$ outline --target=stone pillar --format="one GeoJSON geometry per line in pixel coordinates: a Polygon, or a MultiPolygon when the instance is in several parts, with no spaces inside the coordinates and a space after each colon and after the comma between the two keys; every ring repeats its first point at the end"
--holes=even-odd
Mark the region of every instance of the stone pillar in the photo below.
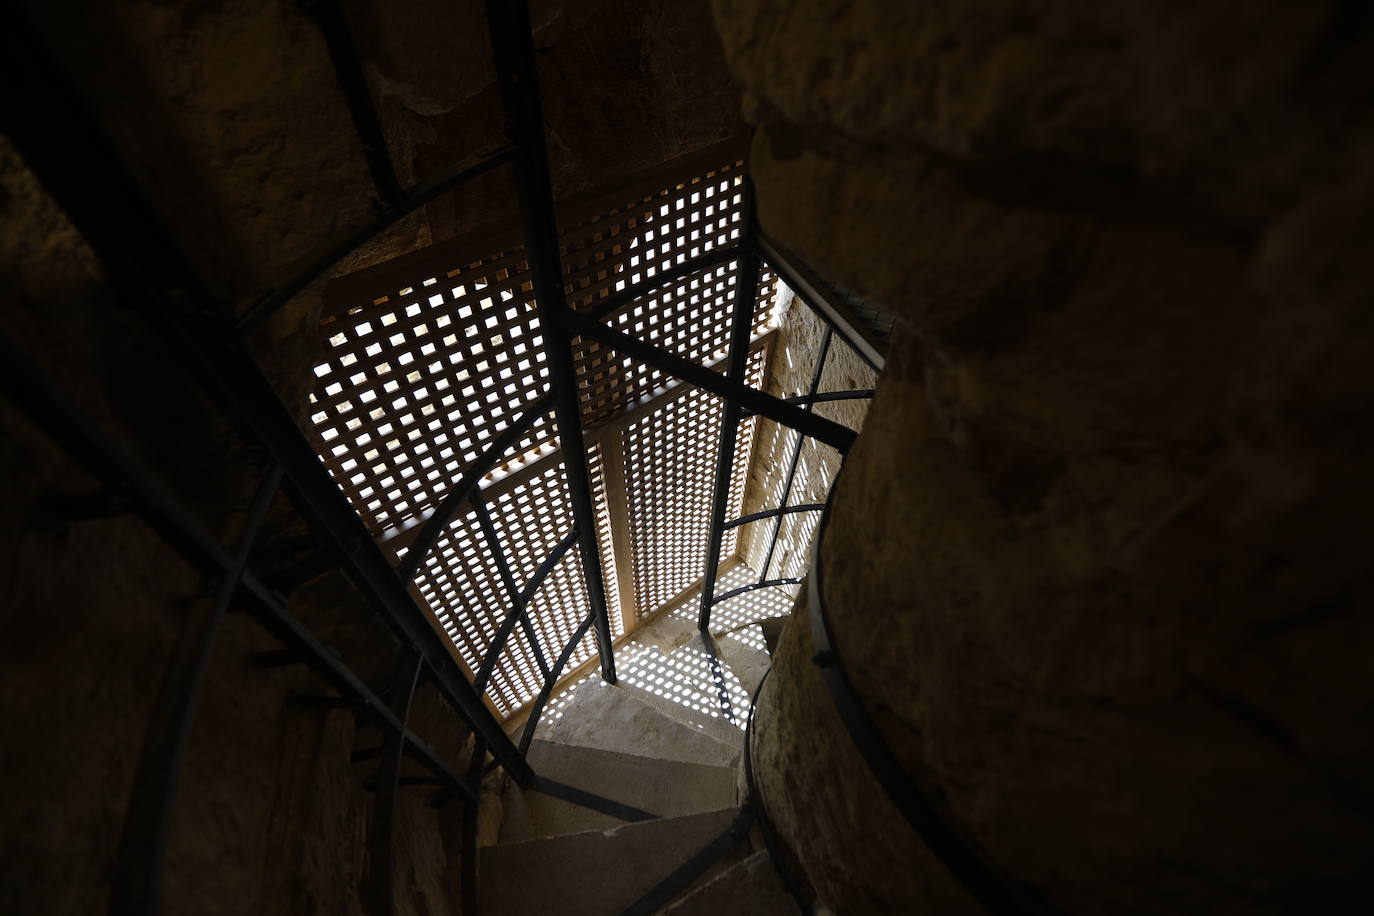
{"type": "MultiPolygon", "coordinates": [[[[888,372],[839,483],[822,561],[831,623],[849,674],[896,754],[993,863],[1056,910],[1069,913],[1359,912],[1370,904],[1365,879],[1374,863],[1373,684],[1364,673],[1374,622],[1367,546],[1374,534],[1374,491],[1368,479],[1374,328],[1365,316],[1373,280],[1369,112],[1354,101],[1371,86],[1367,32],[1338,18],[1338,4],[1259,4],[1237,19],[1232,6],[1204,1],[1175,14],[1129,4],[1058,4],[1041,12],[1007,4],[815,2],[803,12],[772,0],[717,0],[717,20],[758,129],[752,161],[764,229],[825,273],[900,316],[888,372]]],[[[826,902],[842,913],[970,909],[886,804],[852,753],[812,663],[802,616],[790,623],[758,712],[759,781],[774,816],[826,902]]]]}

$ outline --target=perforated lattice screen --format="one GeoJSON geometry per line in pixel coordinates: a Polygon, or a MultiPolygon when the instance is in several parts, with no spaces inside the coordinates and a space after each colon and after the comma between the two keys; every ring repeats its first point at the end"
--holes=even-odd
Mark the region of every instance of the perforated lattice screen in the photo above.
{"type": "MultiPolygon", "coordinates": [[[[325,322],[332,355],[313,370],[321,384],[312,394],[313,416],[331,472],[375,535],[406,526],[428,513],[492,439],[518,417],[547,387],[546,359],[533,302],[508,267],[457,268],[441,279],[423,278],[414,286],[325,322]]],[[[552,450],[554,433],[551,415],[541,420],[509,453],[497,473],[508,472],[539,452],[552,450]]]]}
{"type": "MultiPolygon", "coordinates": [[[[410,262],[393,274],[406,277],[339,309],[324,322],[329,357],[316,367],[311,412],[322,459],[371,531],[399,558],[425,520],[490,443],[548,389],[544,346],[523,249],[504,243],[498,251],[446,251],[410,262]]],[[[684,388],[663,374],[580,337],[574,345],[603,569],[614,634],[702,577],[721,404],[715,397],[684,388]],[[601,449],[618,442],[622,492],[610,493],[601,449]],[[668,397],[664,405],[635,420],[648,399],[668,397]],[[632,558],[616,557],[617,545],[632,544],[632,558]],[[610,435],[593,434],[599,426],[626,429],[610,435]],[[634,580],[623,589],[616,573],[634,580]],[[621,606],[633,594],[634,607],[621,606]]],[[[582,207],[590,215],[563,231],[566,288],[573,308],[589,309],[617,291],[740,238],[742,162],[729,158],[582,207]]],[[[481,484],[517,586],[522,586],[572,527],[572,515],[551,412],[536,422],[481,484]]],[[[477,671],[511,605],[492,552],[470,507],[463,508],[422,565],[415,585],[471,671],[477,671]]],[[[726,354],[738,261],[697,271],[607,316],[608,324],[703,364],[719,364],[726,354]]],[[[531,601],[530,614],[544,657],[551,663],[590,608],[576,548],[566,555],[531,601]]],[[[503,716],[529,702],[543,681],[525,634],[516,625],[489,681],[487,696],[503,716]]],[[[732,514],[738,513],[756,420],[741,425],[732,493],[732,514]]],[[[752,327],[756,339],[772,326],[775,277],[763,272],[752,327]]],[[[764,351],[756,346],[749,365],[752,384],[762,381],[764,351]]],[[[585,639],[570,660],[569,671],[595,651],[594,640],[585,639]]],[[[726,539],[725,557],[735,550],[733,533],[726,539]]]]}
{"type": "MultiPolygon", "coordinates": [[[[707,551],[717,453],[723,401],[697,389],[691,389],[629,427],[623,433],[630,528],[632,533],[635,598],[638,607],[654,609],[664,606],[702,577],[707,551]]],[[[757,418],[752,417],[740,424],[736,444],[727,519],[739,515],[757,418]]],[[[759,384],[763,368],[763,351],[752,352],[747,373],[749,384],[759,384]]],[[[736,530],[726,530],[721,553],[724,558],[734,553],[736,530]]]]}

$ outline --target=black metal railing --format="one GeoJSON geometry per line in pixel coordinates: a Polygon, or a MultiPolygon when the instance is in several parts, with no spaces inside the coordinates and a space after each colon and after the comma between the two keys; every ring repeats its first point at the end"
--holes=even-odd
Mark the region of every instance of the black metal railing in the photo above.
{"type": "Polygon", "coordinates": [[[856,750],[885,794],[927,848],[966,891],[990,913],[1009,916],[1047,916],[1051,911],[1045,902],[1003,872],[979,846],[947,807],[934,802],[936,794],[908,770],[891,748],[848,675],[830,626],[825,599],[823,569],[820,558],[832,512],[834,485],[812,545],[811,569],[808,578],[808,619],[815,651],[813,662],[819,668],[839,716],[856,750]]]}
{"type": "MultiPolygon", "coordinates": [[[[0,64],[10,86],[24,86],[6,97],[4,132],[102,261],[116,298],[141,312],[186,363],[209,399],[262,457],[261,486],[238,544],[221,546],[147,466],[104,436],[54,393],[40,369],[0,341],[0,381],[27,415],[109,486],[129,493],[140,516],[192,565],[220,583],[206,610],[184,620],[139,762],[117,862],[111,912],[144,915],[158,912],[165,847],[185,747],[220,620],[231,603],[240,602],[284,648],[258,658],[263,665],[302,664],[314,671],[336,693],[301,699],[324,708],[349,708],[384,731],[383,747],[356,757],[381,761],[368,837],[371,857],[367,902],[371,914],[391,914],[392,827],[397,790],[415,782],[399,777],[402,758],[418,760],[439,787],[432,804],[465,797],[464,907],[476,913],[475,838],[480,781],[489,757],[523,787],[536,781],[525,757],[540,717],[576,648],[590,630],[596,636],[603,678],[615,682],[614,656],[572,356],[574,336],[588,337],[723,398],[728,406],[723,445],[745,415],[763,415],[845,452],[855,433],[812,412],[811,405],[828,397],[813,390],[805,399],[779,399],[744,384],[741,368],[749,337],[748,321],[761,262],[788,278],[801,268],[759,236],[753,220],[740,245],[721,248],[611,296],[589,313],[573,312],[566,302],[531,30],[526,4],[489,0],[485,7],[509,142],[467,161],[439,180],[403,189],[397,179],[345,14],[338,0],[306,4],[323,34],[374,181],[380,206],[366,225],[336,241],[252,304],[233,311],[208,291],[41,36],[20,14],[8,18],[0,64]],[[551,387],[473,463],[427,522],[398,567],[393,567],[322,465],[311,443],[249,352],[242,336],[260,325],[345,258],[411,212],[460,185],[504,165],[511,167],[544,335],[551,387]],[[473,684],[409,590],[430,549],[464,503],[482,508],[480,481],[539,416],[554,411],[576,525],[523,588],[502,565],[510,609],[473,684]],[[311,569],[340,568],[389,625],[400,647],[396,678],[384,700],[313,634],[248,566],[255,534],[277,490],[285,492],[323,546],[311,569]],[[725,375],[602,324],[615,310],[689,272],[731,259],[741,260],[729,364],[725,375]],[[576,544],[591,609],[552,663],[538,659],[543,682],[517,746],[481,699],[485,680],[517,625],[539,651],[527,608],[543,580],[576,544]],[[473,755],[461,773],[409,727],[410,701],[419,684],[433,684],[474,732],[473,755]]],[[[713,559],[706,572],[714,584],[726,509],[718,474],[712,524],[713,559]]],[[[851,342],[859,338],[838,307],[817,309],[832,330],[851,342]]],[[[503,553],[487,515],[483,530],[494,555],[503,553]]],[[[712,596],[708,588],[700,622],[707,631],[712,596]]]]}

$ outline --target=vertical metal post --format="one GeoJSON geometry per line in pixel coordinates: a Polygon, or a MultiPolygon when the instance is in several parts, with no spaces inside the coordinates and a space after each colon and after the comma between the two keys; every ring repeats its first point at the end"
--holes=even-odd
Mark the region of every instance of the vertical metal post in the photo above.
{"type": "Polygon", "coordinates": [[[338,563],[398,634],[422,651],[441,692],[486,739],[491,752],[523,786],[532,783],[534,773],[452,660],[450,645],[423,613],[324,467],[271,383],[236,336],[123,163],[121,157],[29,23],[16,14],[0,30],[0,73],[13,85],[27,85],[34,91],[10,94],[4,99],[5,132],[10,140],[104,264],[110,284],[121,301],[147,309],[151,322],[185,358],[207,395],[224,408],[250,442],[256,439],[285,471],[285,481],[302,514],[332,551],[338,563]]]}
{"type": "MultiPolygon", "coordinates": [[[[737,401],[725,400],[723,407],[720,438],[716,468],[706,564],[701,593],[698,628],[708,633],[716,580],[718,574],[736,442],[743,409],[737,401]]],[[[750,334],[761,267],[760,259],[751,246],[740,258],[737,274],[726,374],[728,381],[743,384],[747,365],[750,334]]],[[[755,220],[754,199],[752,185],[747,179],[744,184],[743,219],[746,236],[752,235],[755,220]]]]}
{"type": "Polygon", "coordinates": [[[395,850],[394,837],[395,810],[401,766],[405,753],[405,734],[416,684],[423,666],[423,655],[412,648],[402,646],[388,706],[403,728],[385,739],[375,799],[372,808],[368,831],[369,852],[370,856],[366,906],[369,916],[391,916],[395,911],[393,882],[395,850]]]}
{"type": "Polygon", "coordinates": [[[237,590],[255,538],[282,480],[282,468],[275,466],[259,485],[230,570],[219,581],[211,600],[195,604],[181,625],[148,725],[131,790],[114,872],[110,912],[148,916],[160,910],[165,854],[186,750],[213,649],[224,616],[237,590]]]}
{"type": "Polygon", "coordinates": [[[461,911],[464,916],[479,916],[479,898],[477,860],[478,856],[477,834],[479,821],[479,808],[481,800],[481,783],[487,747],[485,742],[480,735],[474,734],[474,745],[468,771],[468,779],[476,793],[477,799],[464,807],[461,846],[461,911]]]}
{"type": "Polygon", "coordinates": [[[557,318],[567,311],[557,227],[528,9],[522,0],[486,0],[487,17],[508,136],[517,149],[512,162],[526,248],[555,401],[559,438],[578,535],[580,554],[594,622],[603,680],[616,683],[612,641],[587,460],[571,337],[557,318]]]}
{"type": "Polygon", "coordinates": [[[383,204],[390,206],[404,205],[406,194],[401,187],[386,141],[384,128],[372,99],[362,62],[357,53],[349,23],[341,0],[301,0],[299,5],[303,13],[315,22],[326,42],[338,83],[349,109],[374,185],[383,204]]]}
{"type": "MultiPolygon", "coordinates": [[[[827,325],[807,393],[808,400],[817,394],[834,334],[833,328],[827,325]]],[[[788,506],[801,452],[807,438],[798,431],[789,462],[779,508],[784,508],[788,506]]],[[[784,516],[779,515],[773,519],[769,548],[760,571],[759,584],[768,580],[768,574],[775,551],[784,516]]],[[[809,401],[802,406],[808,412],[813,410],[813,403],[809,401]]]]}

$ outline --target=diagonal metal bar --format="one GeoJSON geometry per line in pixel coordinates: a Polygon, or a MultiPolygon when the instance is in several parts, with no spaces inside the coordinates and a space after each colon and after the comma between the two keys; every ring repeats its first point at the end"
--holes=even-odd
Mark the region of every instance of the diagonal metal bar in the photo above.
{"type": "Polygon", "coordinates": [[[397,792],[399,788],[401,766],[405,752],[405,734],[415,690],[423,664],[422,655],[407,647],[402,647],[388,705],[392,715],[402,723],[404,730],[388,735],[384,745],[381,766],[377,781],[377,795],[373,802],[368,828],[369,870],[366,891],[366,910],[372,916],[391,916],[395,911],[393,884],[395,852],[394,834],[397,792]]]}
{"type": "Polygon", "coordinates": [[[801,260],[765,234],[760,233],[755,240],[757,249],[770,268],[832,329],[874,370],[881,373],[885,364],[886,346],[843,301],[835,295],[833,289],[801,260]]]}
{"type": "Polygon", "coordinates": [[[342,566],[397,634],[420,649],[442,693],[488,741],[495,757],[524,785],[534,776],[504,731],[459,670],[450,649],[374,543],[258,365],[246,351],[123,164],[121,156],[88,111],[87,106],[20,16],[15,16],[0,33],[0,67],[10,83],[30,85],[32,91],[8,94],[3,105],[9,139],[103,262],[114,293],[133,307],[148,311],[154,327],[165,333],[210,396],[241,429],[246,439],[259,443],[283,470],[294,501],[314,530],[333,548],[342,566]],[[63,111],[63,118],[52,119],[52,111],[63,111]]]}
{"type": "Polygon", "coordinates": [[[801,578],[791,577],[793,578],[781,578],[751,583],[735,588],[716,597],[713,603],[717,604],[722,603],[742,594],[759,589],[801,583],[801,578]]]}
{"type": "Polygon", "coordinates": [[[236,328],[245,333],[253,330],[350,254],[416,210],[461,185],[510,160],[514,151],[513,145],[505,144],[493,150],[472,157],[448,175],[412,189],[399,205],[384,207],[364,226],[346,235],[318,256],[308,261],[281,285],[267,293],[243,313],[236,323],[236,328]]]}
{"type": "MultiPolygon", "coordinates": [[[[875,389],[851,389],[818,393],[814,395],[804,395],[782,399],[787,403],[800,406],[835,401],[871,399],[876,393],[875,389]]],[[[745,411],[745,418],[755,415],[753,411],[745,411]]]]}
{"type": "Polygon", "coordinates": [[[764,519],[775,518],[782,515],[824,510],[824,503],[802,504],[752,513],[726,522],[724,527],[728,529],[764,519]]]}
{"type": "Polygon", "coordinates": [[[535,593],[544,580],[568,552],[574,542],[581,541],[575,528],[560,543],[538,569],[524,591],[517,593],[517,598],[494,634],[474,679],[475,688],[480,692],[484,690],[509,637],[516,624],[523,619],[527,621],[525,609],[529,600],[535,593]]]}
{"type": "Polygon", "coordinates": [[[257,534],[282,480],[281,468],[271,468],[259,486],[230,568],[223,573],[210,602],[197,602],[181,625],[149,722],[131,790],[113,878],[112,910],[123,913],[157,913],[160,905],[165,854],[186,749],[198,707],[206,673],[224,616],[237,590],[257,534]]]}
{"type": "MultiPolygon", "coordinates": [[[[14,402],[57,442],[102,481],[119,486],[129,496],[133,510],[189,564],[208,575],[226,575],[234,570],[234,559],[203,527],[199,520],[169,491],[147,467],[75,413],[51,389],[26,359],[4,341],[0,341],[0,380],[14,402]]],[[[384,730],[401,731],[405,726],[391,716],[384,702],[288,610],[280,598],[246,568],[240,576],[240,594],[250,599],[249,608],[258,624],[286,645],[352,705],[366,710],[384,730]]],[[[407,745],[418,760],[437,775],[444,777],[461,795],[471,798],[475,795],[425,741],[407,731],[407,745]]]]}
{"type": "Polygon", "coordinates": [[[635,301],[648,295],[657,289],[680,280],[692,274],[738,258],[745,252],[742,245],[732,245],[712,249],[694,258],[687,259],[671,270],[662,272],[626,287],[593,304],[583,313],[597,320],[604,320],[635,301]]]}
{"type": "Polygon", "coordinates": [[[478,491],[472,498],[472,506],[494,559],[508,599],[534,654],[536,662],[543,677],[548,678],[549,670],[538,637],[529,619],[526,600],[516,583],[498,533],[485,500],[478,491]]]}
{"type": "Polygon", "coordinates": [[[520,151],[513,163],[524,239],[556,406],[558,430],[574,517],[579,534],[580,555],[599,648],[602,677],[611,684],[616,680],[613,645],[582,424],[578,383],[570,338],[559,317],[571,313],[566,302],[537,71],[527,4],[508,0],[486,0],[487,18],[508,136],[520,151]]]}
{"type": "MultiPolygon", "coordinates": [[[[819,353],[814,367],[807,394],[808,398],[814,397],[819,387],[833,337],[833,330],[828,326],[822,339],[819,353]]],[[[799,434],[793,444],[780,503],[785,508],[788,504],[797,471],[801,452],[804,445],[804,438],[799,434]]],[[[769,571],[781,529],[782,520],[780,516],[773,522],[769,546],[760,572],[759,583],[767,580],[769,571]]],[[[809,412],[813,405],[809,402],[802,407],[809,412]]]]}
{"type": "Polygon", "coordinates": [[[341,0],[301,0],[298,7],[317,25],[325,40],[339,87],[344,96],[378,196],[388,206],[399,206],[405,199],[385,137],[384,129],[372,98],[365,74],[341,0]]]}
{"type": "Polygon", "coordinates": [[[588,614],[571,636],[553,667],[531,709],[519,742],[519,750],[522,755],[527,753],[539,721],[553,688],[572,655],[593,624],[592,614],[588,614]]]}
{"type": "Polygon", "coordinates": [[[626,822],[641,822],[658,819],[658,815],[649,812],[581,788],[557,781],[541,775],[535,783],[534,790],[577,806],[602,813],[626,822]]]}
{"type": "Polygon", "coordinates": [[[399,575],[406,582],[413,581],[421,565],[446,527],[453,521],[464,502],[479,495],[479,483],[505,452],[527,432],[538,418],[550,410],[554,399],[552,393],[546,393],[533,402],[514,423],[505,429],[472,464],[428,519],[408,549],[398,568],[399,575]]]}
{"type": "Polygon", "coordinates": [[[404,735],[406,752],[447,784],[450,791],[474,801],[477,796],[472,786],[451,769],[434,748],[392,715],[385,702],[337,658],[336,653],[317,638],[251,573],[244,573],[243,591],[254,600],[250,610],[258,624],[303,657],[312,670],[347,698],[350,705],[359,707],[385,731],[404,735]]]}
{"type": "MultiPolygon", "coordinates": [[[[708,538],[706,562],[700,602],[698,625],[703,634],[708,633],[716,579],[718,574],[736,445],[743,408],[737,401],[725,400],[722,412],[708,538]]],[[[728,381],[743,385],[747,366],[749,340],[761,267],[760,258],[751,250],[740,259],[736,280],[726,374],[728,381]]],[[[743,195],[744,224],[748,233],[754,225],[754,199],[752,183],[746,180],[743,195]]]]}
{"type": "Polygon", "coordinates": [[[842,425],[819,416],[742,383],[735,382],[693,361],[609,327],[584,315],[569,312],[559,318],[565,327],[579,334],[598,340],[610,348],[660,369],[669,374],[792,428],[835,448],[842,453],[847,452],[856,438],[856,433],[842,425]]]}
{"type": "Polygon", "coordinates": [[[730,696],[729,687],[724,672],[724,667],[720,659],[718,646],[708,630],[703,630],[700,635],[704,647],[707,653],[711,684],[715,688],[717,703],[723,718],[733,724],[737,724],[737,717],[730,696]]]}
{"type": "Polygon", "coordinates": [[[715,863],[745,842],[754,818],[752,807],[743,806],[728,828],[667,875],[621,912],[621,916],[650,916],[661,911],[667,904],[689,887],[715,863]]]}

